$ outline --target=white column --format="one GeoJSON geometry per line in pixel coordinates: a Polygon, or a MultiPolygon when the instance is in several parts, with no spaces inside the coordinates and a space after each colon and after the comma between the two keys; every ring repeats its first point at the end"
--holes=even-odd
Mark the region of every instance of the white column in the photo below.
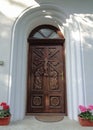
{"type": "Polygon", "coordinates": [[[76,16],[71,16],[69,20],[68,18],[66,25],[65,26],[66,45],[66,67],[67,83],[67,93],[68,97],[67,95],[68,107],[68,116],[72,119],[73,119],[77,120],[78,110],[79,103],[80,104],[84,104],[84,90],[83,73],[82,56],[82,51],[81,40],[79,24],[76,18],[74,17],[76,16]]]}

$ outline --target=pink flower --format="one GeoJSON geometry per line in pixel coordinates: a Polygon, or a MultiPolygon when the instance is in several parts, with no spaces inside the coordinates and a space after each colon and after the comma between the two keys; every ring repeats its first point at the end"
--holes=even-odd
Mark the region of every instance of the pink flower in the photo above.
{"type": "Polygon", "coordinates": [[[86,112],[87,110],[87,108],[85,106],[79,105],[79,108],[81,112],[86,112]]]}
{"type": "Polygon", "coordinates": [[[91,110],[89,111],[93,110],[93,105],[89,105],[87,109],[87,110],[91,110]]]}
{"type": "Polygon", "coordinates": [[[6,102],[2,102],[0,105],[3,106],[7,105],[6,102]]]}
{"type": "Polygon", "coordinates": [[[9,109],[9,105],[4,105],[3,108],[4,110],[8,110],[9,109]]]}
{"type": "Polygon", "coordinates": [[[2,106],[3,110],[5,110],[9,109],[9,104],[8,106],[6,102],[2,102],[0,105],[1,108],[2,106]]]}

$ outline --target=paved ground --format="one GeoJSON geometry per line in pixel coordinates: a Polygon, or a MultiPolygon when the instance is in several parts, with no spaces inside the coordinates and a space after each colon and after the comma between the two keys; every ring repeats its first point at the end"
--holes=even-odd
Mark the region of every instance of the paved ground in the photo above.
{"type": "Polygon", "coordinates": [[[30,117],[26,117],[24,120],[15,122],[11,122],[10,125],[6,126],[0,126],[0,130],[93,130],[93,127],[84,127],[80,126],[78,122],[74,121],[68,119],[68,117],[66,117],[62,120],[58,122],[50,122],[52,123],[48,122],[49,123],[43,122],[36,120],[34,116],[30,117]]]}

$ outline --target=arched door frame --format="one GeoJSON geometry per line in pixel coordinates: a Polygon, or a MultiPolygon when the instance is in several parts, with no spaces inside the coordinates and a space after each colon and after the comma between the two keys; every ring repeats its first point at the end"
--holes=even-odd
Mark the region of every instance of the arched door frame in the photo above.
{"type": "MultiPolygon", "coordinates": [[[[84,102],[83,84],[82,81],[83,80],[81,62],[81,58],[80,46],[78,47],[78,51],[73,50],[73,47],[75,50],[77,46],[74,46],[71,41],[72,36],[71,36],[70,32],[71,26],[70,29],[66,26],[63,27],[63,23],[64,23],[66,19],[66,16],[62,9],[63,8],[58,5],[53,4],[49,3],[50,4],[42,4],[39,6],[30,7],[23,12],[17,19],[13,27],[12,38],[11,54],[10,69],[10,79],[9,90],[8,101],[11,107],[12,119],[13,120],[19,120],[23,119],[25,115],[26,99],[26,84],[27,78],[26,80],[27,70],[27,55],[28,49],[27,42],[27,38],[29,34],[36,26],[44,24],[49,24],[59,28],[62,32],[64,32],[66,39],[66,66],[67,94],[67,107],[68,115],[70,119],[77,119],[77,112],[78,114],[77,105],[81,102],[85,103],[84,102]],[[79,67],[76,66],[77,62],[78,61],[75,60],[79,60],[79,67]],[[79,76],[81,76],[81,78],[79,81],[79,76]],[[78,55],[80,56],[78,58],[77,54],[78,55]],[[80,85],[78,88],[77,85],[80,85]],[[77,72],[79,69],[79,73],[77,72]],[[73,56],[74,54],[74,58],[73,56]],[[73,67],[73,71],[72,69],[73,67]],[[73,78],[74,76],[74,80],[73,78]],[[79,100],[78,98],[79,96],[79,100]]],[[[76,41],[76,43],[80,43],[80,41],[76,41]]],[[[77,28],[79,29],[77,22],[77,28]]],[[[72,30],[74,30],[73,27],[72,30]]]]}
{"type": "Polygon", "coordinates": [[[26,107],[27,105],[27,111],[26,109],[27,114],[36,114],[36,113],[40,114],[45,114],[47,111],[47,114],[53,113],[55,116],[55,112],[57,116],[57,114],[67,115],[67,111],[66,108],[67,104],[66,97],[66,80],[65,61],[65,56],[64,52],[65,44],[65,39],[61,31],[57,28],[51,25],[47,25],[42,25],[38,26],[30,32],[28,39],[29,48],[28,51],[28,65],[27,70],[28,68],[27,75],[27,102],[26,107]],[[40,106],[33,106],[31,102],[35,101],[33,100],[34,96],[36,96],[35,99],[38,95],[42,103],[41,102],[40,106]],[[56,100],[56,97],[59,102],[58,106],[54,106],[56,107],[50,105],[51,100],[51,96],[53,96],[53,93],[56,100]],[[44,65],[42,65],[42,61],[40,61],[42,59],[43,61],[44,62],[47,57],[48,63],[45,65],[49,68],[52,64],[53,70],[50,72],[50,70],[51,69],[45,69],[47,70],[45,73],[44,68],[46,68],[44,65]],[[35,69],[37,74],[35,75],[35,73],[36,72],[32,72],[33,62],[32,64],[33,61],[35,65],[35,63],[39,65],[33,67],[38,69],[35,69]],[[61,64],[59,65],[54,65],[51,63],[55,58],[55,62],[61,64]],[[46,73],[49,80],[47,82],[48,84],[46,85],[46,80],[48,79],[44,78],[44,76],[46,73]],[[52,72],[52,81],[50,86],[49,84],[51,79],[49,75],[52,72]],[[37,57],[39,58],[39,61],[37,60],[31,60],[35,58],[37,57]],[[32,48],[39,48],[35,51],[35,49],[33,53],[32,48]],[[39,78],[34,80],[33,79],[34,76],[39,78]],[[40,81],[42,82],[41,85],[36,82],[40,81]],[[40,51],[40,50],[38,51],[41,47],[44,50],[40,51]],[[40,68],[42,72],[42,76],[40,74],[40,68]],[[53,76],[53,72],[56,77],[57,76],[55,79],[53,76]],[[47,53],[48,55],[46,56],[43,54],[47,53]],[[62,74],[62,77],[59,76],[59,74],[62,74]],[[59,68],[61,67],[61,69],[59,72],[59,68]],[[32,77],[31,71],[33,74],[33,76],[32,77]],[[40,66],[40,64],[42,67],[42,70],[40,66]],[[54,87],[56,86],[58,86],[58,88],[54,87]],[[36,88],[33,87],[36,85],[36,88]],[[42,56],[41,54],[40,52],[42,52],[42,56]],[[46,103],[46,99],[47,97],[47,101],[46,103]],[[47,52],[44,51],[48,50],[47,51],[47,52]],[[51,65],[49,65],[50,62],[51,65]],[[57,75],[55,75],[56,72],[57,75]],[[52,89],[53,86],[54,88],[52,89]],[[51,50],[52,48],[52,52],[51,50]],[[55,48],[55,52],[54,50],[55,48]],[[61,48],[61,52],[60,50],[61,48]],[[41,56],[39,57],[37,56],[41,56]],[[53,68],[55,68],[54,70],[53,68]],[[39,70],[39,74],[38,72],[39,70]],[[40,78],[42,77],[42,79],[40,78]],[[53,85],[52,83],[53,81],[53,85]],[[45,86],[44,84],[45,82],[45,86]],[[37,87],[38,85],[38,89],[37,87]],[[47,93],[46,91],[47,89],[47,93]],[[42,94],[42,98],[41,96],[42,94]],[[35,111],[33,112],[31,111],[35,111]],[[49,53],[50,52],[52,53],[49,53]],[[35,57],[34,56],[35,54],[35,57]],[[51,59],[51,62],[50,61],[51,59]],[[39,66],[39,69],[38,67],[39,66]],[[32,82],[34,83],[31,83],[32,82]]]}

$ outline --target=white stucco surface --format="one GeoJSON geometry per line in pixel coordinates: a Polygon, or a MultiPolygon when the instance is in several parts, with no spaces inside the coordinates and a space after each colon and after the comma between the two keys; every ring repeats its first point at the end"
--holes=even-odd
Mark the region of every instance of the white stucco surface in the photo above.
{"type": "Polygon", "coordinates": [[[92,15],[88,15],[82,19],[85,19],[80,21],[81,31],[81,39],[83,52],[84,62],[84,67],[85,79],[84,83],[85,81],[85,85],[86,101],[86,105],[93,104],[93,92],[92,94],[93,90],[93,78],[92,80],[93,74],[93,59],[92,61],[93,57],[93,13],[92,15]]]}
{"type": "Polygon", "coordinates": [[[13,24],[12,20],[9,19],[1,13],[0,14],[0,61],[4,62],[3,63],[3,65],[0,65],[0,101],[7,101],[8,93],[9,75],[9,67],[10,55],[11,39],[11,34],[12,24],[13,24]]]}
{"type": "MultiPolygon", "coordinates": [[[[93,11],[93,1],[91,0],[81,0],[83,1],[77,0],[50,0],[46,2],[46,0],[0,0],[0,61],[2,61],[5,63],[2,65],[0,65],[0,102],[5,101],[9,102],[10,104],[11,96],[9,95],[11,92],[11,88],[12,88],[11,84],[12,79],[16,79],[15,75],[12,75],[15,77],[10,77],[12,76],[10,72],[11,68],[11,57],[13,53],[12,39],[14,35],[11,35],[15,32],[13,32],[15,23],[19,18],[17,18],[20,14],[20,19],[23,15],[22,11],[23,13],[24,10],[28,11],[29,7],[35,8],[35,6],[37,7],[41,7],[42,3],[45,4],[51,4],[55,5],[59,7],[60,6],[59,10],[55,10],[55,12],[51,7],[48,11],[53,13],[47,13],[45,14],[49,17],[45,18],[44,17],[43,12],[41,14],[40,10],[29,15],[31,15],[27,21],[31,19],[31,24],[30,21],[28,27],[25,20],[25,25],[23,20],[20,24],[24,24],[24,26],[23,30],[26,31],[24,42],[26,42],[26,39],[30,31],[35,27],[40,24],[49,23],[55,26],[59,24],[63,32],[64,32],[65,38],[67,37],[66,41],[68,44],[68,46],[66,46],[66,60],[67,72],[66,70],[67,76],[67,85],[71,87],[71,90],[68,86],[68,105],[70,110],[69,117],[76,119],[77,114],[78,112],[77,108],[80,103],[85,105],[89,104],[93,104],[93,93],[92,95],[93,89],[93,83],[92,79],[93,75],[93,43],[93,11]],[[69,69],[69,58],[71,58],[71,63],[69,69]],[[75,113],[74,114],[73,118],[71,113],[75,113]],[[69,76],[71,76],[71,80],[69,80],[69,76]],[[74,99],[70,99],[71,95],[74,99]],[[51,15],[53,19],[49,18],[51,15]],[[60,9],[62,12],[60,13],[60,9]],[[72,107],[73,105],[73,109],[72,111],[72,107]]],[[[13,103],[17,102],[17,104],[19,104],[18,99],[14,97],[13,98],[14,102],[13,103]]],[[[20,48],[22,41],[22,39],[17,47],[20,48]]],[[[17,62],[18,63],[19,63],[21,68],[20,60],[19,58],[17,62]]],[[[27,47],[25,43],[23,47],[27,47]]],[[[17,94],[15,90],[13,94],[17,94]]],[[[20,51],[17,55],[21,56],[20,55],[20,51]]],[[[25,79],[23,78],[24,82],[26,83],[25,79]]],[[[42,10],[45,10],[45,8],[42,8],[42,10]]],[[[21,28],[19,33],[20,34],[21,32],[21,28]]],[[[17,67],[15,63],[16,69],[17,67]]],[[[19,74],[19,76],[23,76],[21,75],[19,74]]],[[[20,80],[19,78],[17,81],[20,80]]],[[[20,67],[19,70],[20,72],[20,67]]]]}

